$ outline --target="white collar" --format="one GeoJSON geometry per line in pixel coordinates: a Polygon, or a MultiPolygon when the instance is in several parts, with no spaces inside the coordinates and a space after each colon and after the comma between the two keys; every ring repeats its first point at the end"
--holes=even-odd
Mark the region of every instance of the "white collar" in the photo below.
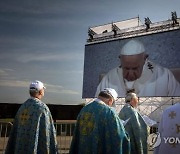
{"type": "Polygon", "coordinates": [[[41,100],[35,97],[31,97],[29,98],[37,101],[39,101],[41,100]]]}
{"type": "Polygon", "coordinates": [[[108,105],[105,103],[101,100],[97,98],[93,101],[95,101],[101,104],[108,105]]]}

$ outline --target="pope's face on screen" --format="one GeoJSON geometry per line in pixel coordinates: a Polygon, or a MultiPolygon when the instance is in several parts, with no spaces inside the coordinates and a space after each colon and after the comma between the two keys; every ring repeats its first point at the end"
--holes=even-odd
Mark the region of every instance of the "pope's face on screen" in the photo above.
{"type": "Polygon", "coordinates": [[[143,70],[144,62],[145,64],[146,57],[144,53],[136,55],[122,55],[120,56],[122,71],[123,69],[123,78],[129,81],[133,81],[139,79],[141,75],[143,70]]]}

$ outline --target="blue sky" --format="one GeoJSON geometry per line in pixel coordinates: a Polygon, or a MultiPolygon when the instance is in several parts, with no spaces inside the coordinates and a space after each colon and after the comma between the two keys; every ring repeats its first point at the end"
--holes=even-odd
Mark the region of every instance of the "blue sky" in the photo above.
{"type": "Polygon", "coordinates": [[[56,0],[0,0],[0,103],[22,103],[29,97],[28,92],[28,87],[31,81],[36,80],[40,80],[46,84],[47,89],[43,99],[45,103],[52,104],[78,104],[83,103],[82,96],[83,73],[84,55],[84,51],[86,40],[88,37],[88,28],[90,27],[104,24],[128,19],[139,16],[142,22],[144,22],[144,18],[149,17],[153,23],[154,22],[166,20],[171,18],[171,11],[176,11],[179,18],[180,14],[180,0],[111,0],[56,0]]]}

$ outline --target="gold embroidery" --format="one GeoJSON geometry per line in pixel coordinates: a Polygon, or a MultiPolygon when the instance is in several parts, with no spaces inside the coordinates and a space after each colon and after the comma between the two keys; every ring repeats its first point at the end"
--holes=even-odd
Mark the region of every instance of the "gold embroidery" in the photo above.
{"type": "Polygon", "coordinates": [[[23,126],[29,118],[29,113],[28,109],[24,109],[24,111],[19,115],[20,121],[20,122],[23,126]]]}
{"type": "Polygon", "coordinates": [[[169,115],[170,118],[171,116],[171,119],[175,119],[173,118],[176,117],[176,112],[172,111],[171,112],[169,115]]]}
{"type": "Polygon", "coordinates": [[[176,128],[177,128],[176,132],[177,134],[180,133],[180,125],[176,124],[176,128]]]}
{"type": "Polygon", "coordinates": [[[90,113],[84,113],[84,116],[83,114],[80,120],[80,131],[82,135],[88,135],[93,131],[94,127],[94,116],[90,113]]]}

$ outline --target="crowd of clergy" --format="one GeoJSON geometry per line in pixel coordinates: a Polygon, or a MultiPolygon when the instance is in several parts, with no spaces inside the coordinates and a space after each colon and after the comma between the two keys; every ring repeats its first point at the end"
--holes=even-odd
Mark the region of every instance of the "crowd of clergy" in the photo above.
{"type": "MultiPolygon", "coordinates": [[[[110,71],[102,80],[97,88],[96,96],[97,98],[92,102],[85,105],[81,110],[78,116],[69,152],[71,154],[148,154],[148,145],[147,140],[149,133],[149,129],[146,121],[138,111],[137,108],[139,101],[138,96],[180,96],[180,84],[169,70],[158,65],[148,60],[148,56],[142,43],[136,40],[131,40],[126,43],[122,49],[119,57],[121,62],[120,66],[110,71]],[[125,105],[118,114],[113,107],[118,97],[125,97],[125,105]]],[[[30,98],[21,105],[15,117],[9,138],[5,153],[8,154],[57,154],[61,144],[58,148],[56,137],[56,132],[51,114],[47,105],[43,102],[41,100],[44,95],[45,87],[41,81],[35,81],[31,83],[29,88],[30,98]]],[[[168,142],[164,139],[168,137],[172,137],[180,139],[180,103],[178,103],[164,111],[159,126],[158,131],[161,136],[161,143],[155,147],[154,153],[159,154],[180,154],[180,143],[176,143],[168,142]]]]}
{"type": "MultiPolygon", "coordinates": [[[[126,103],[119,113],[116,112],[113,106],[113,104],[117,98],[118,94],[114,89],[110,88],[106,88],[100,92],[98,96],[95,100],[84,107],[79,114],[77,119],[77,123],[74,131],[74,135],[72,140],[70,150],[70,154],[148,154],[148,147],[150,146],[147,141],[150,134],[149,127],[148,123],[138,111],[137,109],[139,102],[139,98],[135,93],[131,92],[126,94],[125,101],[126,103]]],[[[180,154],[180,143],[176,143],[168,142],[163,139],[166,137],[172,137],[180,139],[180,103],[178,103],[168,108],[164,112],[158,130],[161,139],[161,143],[154,147],[154,154],[169,154],[170,152],[174,154],[180,154]]],[[[158,138],[154,138],[153,144],[156,144],[158,138]]]]}
{"type": "MultiPolygon", "coordinates": [[[[139,101],[137,94],[132,92],[126,94],[125,101],[126,103],[118,114],[113,106],[118,97],[117,92],[111,88],[106,88],[101,91],[96,99],[82,108],[78,116],[69,152],[71,154],[148,154],[148,147],[147,140],[149,132],[148,126],[146,122],[138,111],[137,108],[139,101]]],[[[40,81],[35,81],[30,84],[29,91],[31,97],[24,102],[19,109],[15,117],[6,149],[5,154],[57,154],[61,145],[58,146],[56,136],[56,132],[51,114],[46,104],[41,101],[45,89],[44,84],[40,81]]],[[[164,154],[172,152],[174,154],[178,154],[180,150],[180,145],[176,144],[169,144],[164,142],[162,138],[171,136],[174,137],[179,137],[180,131],[180,111],[180,103],[177,104],[165,110],[159,125],[159,132],[161,135],[161,144],[157,146],[154,152],[157,154],[164,154]]]]}

